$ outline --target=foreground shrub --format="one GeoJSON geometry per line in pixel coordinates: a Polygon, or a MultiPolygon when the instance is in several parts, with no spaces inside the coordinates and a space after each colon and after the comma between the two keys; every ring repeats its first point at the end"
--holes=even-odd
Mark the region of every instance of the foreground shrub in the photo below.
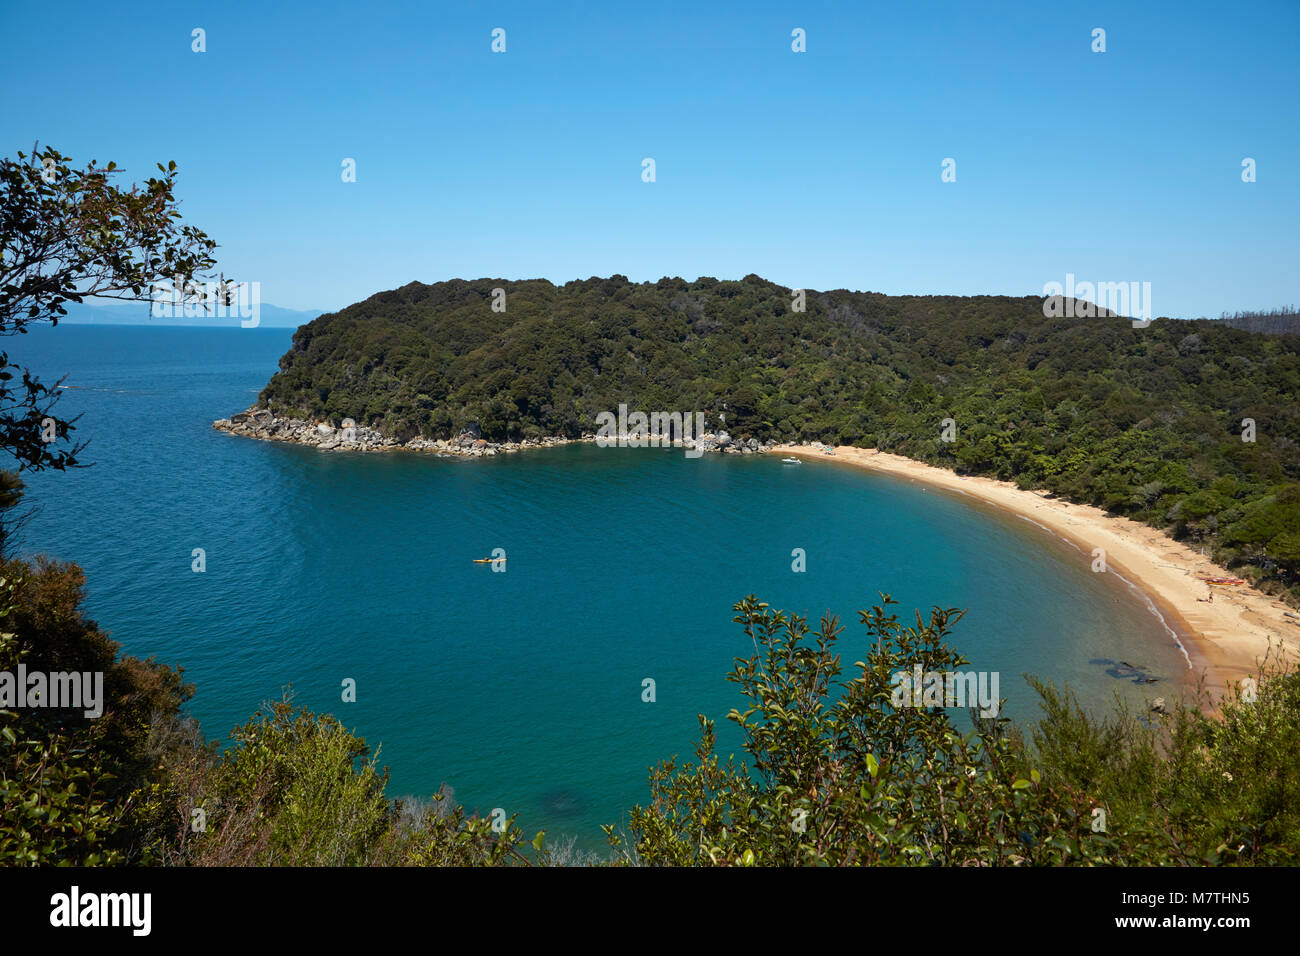
{"type": "Polygon", "coordinates": [[[719,760],[713,723],[704,718],[694,763],[664,762],[650,776],[651,802],[631,810],[628,841],[604,830],[625,861],[664,865],[1033,865],[1281,863],[1293,861],[1298,843],[1295,754],[1300,738],[1300,696],[1294,675],[1276,667],[1262,672],[1256,700],[1236,691],[1214,715],[1181,703],[1158,723],[1137,718],[1122,709],[1098,722],[1066,691],[1033,680],[1045,712],[1028,742],[1001,719],[971,714],[972,729],[963,733],[943,707],[896,706],[894,675],[901,671],[953,671],[968,662],[946,643],[959,612],[939,609],[907,628],[886,610],[893,602],[885,595],[882,604],[860,614],[868,639],[846,679],[836,648],[841,630],[834,618],[825,618],[811,640],[805,619],[771,611],[751,597],[733,606],[755,653],[738,661],[728,678],[740,685],[750,705],[728,715],[743,731],[746,760],[719,760]]]}

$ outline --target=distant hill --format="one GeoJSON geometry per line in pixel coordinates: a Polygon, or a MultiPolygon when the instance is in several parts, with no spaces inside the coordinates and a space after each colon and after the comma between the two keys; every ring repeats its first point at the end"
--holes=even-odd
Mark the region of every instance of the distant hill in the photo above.
{"type": "MultiPolygon", "coordinates": [[[[186,326],[197,327],[240,327],[240,318],[234,317],[158,318],[151,316],[150,302],[105,302],[101,304],[66,303],[67,315],[59,320],[61,324],[186,326]]],[[[259,328],[297,328],[322,314],[321,310],[292,310],[262,303],[259,314],[259,328]]]]}
{"type": "Polygon", "coordinates": [[[1300,335],[1255,335],[1218,321],[1157,319],[1143,329],[1120,317],[1046,318],[1041,296],[896,296],[843,290],[806,292],[806,311],[792,311],[792,291],[751,274],[740,281],[666,279],[637,285],[618,275],[565,283],[488,279],[406,284],[301,326],[258,402],[276,414],[338,422],[347,417],[396,437],[450,437],[475,422],[489,440],[591,433],[602,411],[703,412],[709,425],[741,438],[805,440],[872,446],[967,473],[994,476],[1104,507],[1214,547],[1222,560],[1248,563],[1290,588],[1300,567],[1300,335]],[[496,288],[505,290],[505,311],[492,310],[496,288]]]}
{"type": "Polygon", "coordinates": [[[1232,315],[1224,314],[1218,321],[1231,327],[1266,334],[1300,334],[1300,313],[1292,306],[1270,311],[1239,312],[1232,315]]]}

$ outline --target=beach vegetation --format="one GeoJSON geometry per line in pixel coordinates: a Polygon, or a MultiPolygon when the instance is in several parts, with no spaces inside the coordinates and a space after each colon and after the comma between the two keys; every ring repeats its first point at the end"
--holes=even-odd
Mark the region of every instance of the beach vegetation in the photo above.
{"type": "Polygon", "coordinates": [[[1294,488],[1300,481],[1300,334],[1254,334],[1221,321],[1158,319],[1143,329],[1118,316],[1047,318],[1038,296],[891,296],[870,292],[806,290],[805,311],[793,312],[793,291],[753,275],[737,281],[667,279],[639,284],[619,275],[564,283],[486,279],[407,284],[302,325],[258,401],[280,415],[338,422],[347,417],[392,435],[450,438],[474,422],[489,441],[596,433],[599,413],[618,407],[686,409],[736,438],[868,446],[957,471],[1015,482],[1160,528],[1237,571],[1261,589],[1300,603],[1294,488]],[[491,310],[492,289],[508,288],[508,311],[491,310]],[[944,420],[954,422],[955,440],[944,440],[944,420]]]}

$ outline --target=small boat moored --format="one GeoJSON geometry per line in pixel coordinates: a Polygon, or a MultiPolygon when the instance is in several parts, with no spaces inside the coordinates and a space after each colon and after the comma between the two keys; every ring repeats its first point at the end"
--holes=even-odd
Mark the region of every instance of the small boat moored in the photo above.
{"type": "Polygon", "coordinates": [[[784,463],[789,464],[802,464],[801,460],[797,458],[793,457],[787,457],[780,460],[784,463]]]}

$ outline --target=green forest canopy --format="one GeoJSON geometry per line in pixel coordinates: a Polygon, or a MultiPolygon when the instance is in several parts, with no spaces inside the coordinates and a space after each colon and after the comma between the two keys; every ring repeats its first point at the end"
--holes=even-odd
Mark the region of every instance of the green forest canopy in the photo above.
{"type": "Polygon", "coordinates": [[[592,432],[596,415],[625,403],[633,410],[701,412],[736,437],[867,445],[971,474],[1017,481],[1135,518],[1214,549],[1218,559],[1250,568],[1258,584],[1294,592],[1300,551],[1300,335],[1257,335],[1213,321],[1159,319],[1143,329],[1120,317],[1045,318],[1040,296],[897,296],[841,290],[806,293],[806,312],[792,312],[792,291],[751,274],[739,281],[665,279],[637,285],[620,275],[565,283],[487,279],[407,284],[303,325],[258,401],[278,413],[340,422],[346,416],[397,437],[451,437],[473,421],[492,441],[592,432]],[[941,422],[954,420],[957,440],[941,442],[941,422]],[[493,311],[493,289],[505,289],[506,310],[493,311]]]}

